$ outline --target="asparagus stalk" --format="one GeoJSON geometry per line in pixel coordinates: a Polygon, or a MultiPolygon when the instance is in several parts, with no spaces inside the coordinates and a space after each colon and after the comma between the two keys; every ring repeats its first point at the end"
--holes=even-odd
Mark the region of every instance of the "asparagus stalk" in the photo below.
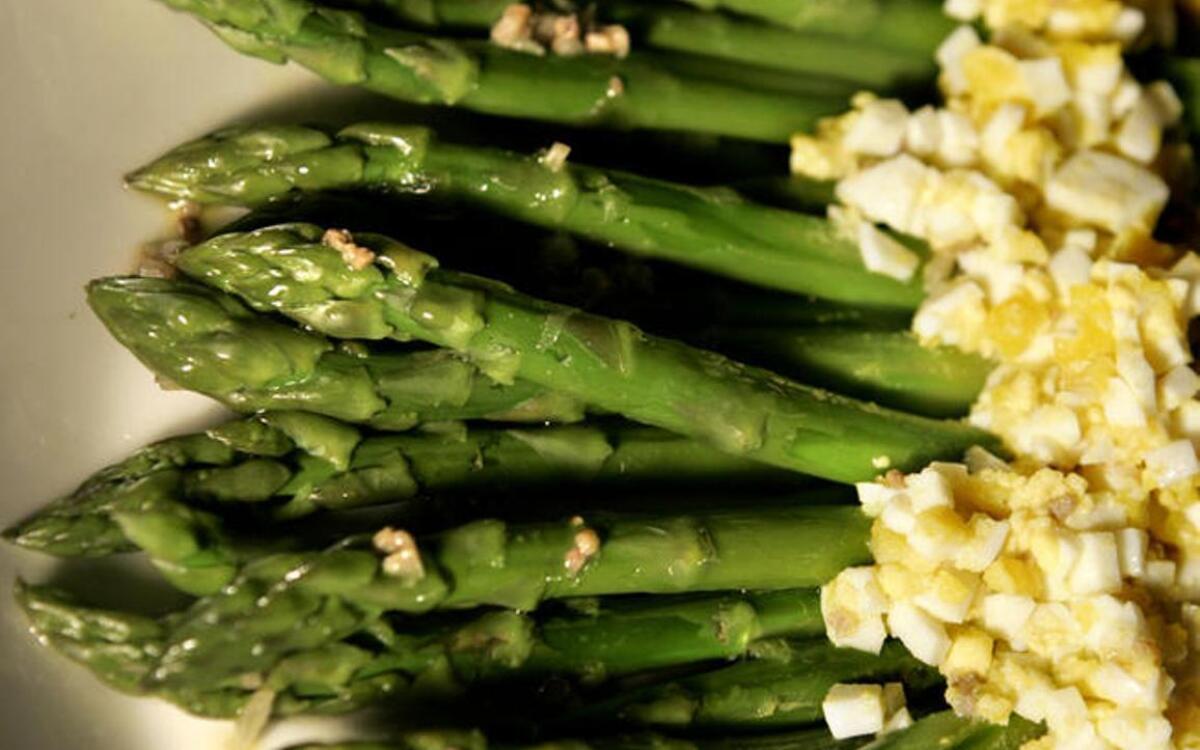
{"type": "MultiPolygon", "coordinates": [[[[594,6],[597,22],[623,24],[632,35],[634,49],[651,48],[715,58],[714,65],[747,64],[782,70],[800,76],[818,76],[877,91],[911,83],[932,81],[937,69],[932,58],[940,37],[930,34],[921,39],[929,45],[922,49],[894,49],[846,36],[804,32],[719,13],[699,11],[670,5],[614,0],[607,0],[594,6]]],[[[408,26],[485,34],[501,17],[511,0],[438,0],[418,2],[411,0],[338,0],[331,4],[360,8],[408,26]]],[[[938,27],[947,28],[935,3],[926,3],[925,13],[938,27]]]]}
{"type": "MultiPolygon", "coordinates": [[[[480,419],[513,422],[569,423],[584,417],[584,406],[577,399],[521,380],[503,386],[486,377],[461,356],[445,350],[390,353],[335,345],[322,335],[303,331],[247,310],[238,300],[201,285],[158,279],[121,277],[101,280],[88,286],[88,303],[115,337],[162,379],[209,396],[240,412],[298,409],[387,430],[405,430],[422,423],[460,419],[480,419]]],[[[785,374],[802,373],[811,383],[886,405],[935,416],[962,416],[972,403],[991,367],[986,361],[950,348],[924,348],[904,331],[865,331],[827,323],[873,324],[863,312],[816,303],[800,305],[790,317],[808,316],[810,326],[782,330],[764,327],[714,327],[701,337],[686,329],[679,333],[785,374]]]]}
{"type": "Polygon", "coordinates": [[[351,539],[319,553],[289,553],[261,557],[244,565],[237,580],[216,594],[199,600],[172,630],[168,644],[153,676],[162,688],[219,684],[238,675],[264,672],[289,655],[306,652],[350,636],[384,613],[413,613],[491,605],[531,611],[541,601],[563,598],[641,593],[679,593],[744,589],[772,590],[818,586],[845,567],[866,560],[867,521],[857,509],[845,505],[718,512],[697,516],[651,517],[629,516],[598,517],[592,526],[578,518],[562,523],[510,524],[487,518],[400,547],[381,562],[379,553],[351,539]]]}
{"type": "Polygon", "coordinates": [[[1200,132],[1200,58],[1193,58],[1172,56],[1167,63],[1168,71],[1173,83],[1178,89],[1185,103],[1185,124],[1194,139],[1200,132]]]}
{"type": "MultiPolygon", "coordinates": [[[[657,734],[643,733],[632,735],[605,736],[583,739],[564,739],[522,744],[480,742],[476,745],[459,745],[460,739],[453,734],[423,733],[417,738],[406,735],[386,741],[302,745],[289,750],[450,750],[454,748],[469,750],[485,750],[489,747],[499,750],[719,750],[750,747],[741,743],[742,738],[731,739],[711,738],[680,739],[657,734]]],[[[782,750],[848,750],[862,746],[863,742],[839,742],[832,739],[826,730],[816,729],[755,738],[752,746],[782,750]]]]}
{"type": "Polygon", "coordinates": [[[703,9],[720,9],[764,20],[783,27],[826,35],[841,39],[869,41],[885,48],[930,53],[953,30],[954,22],[942,13],[941,3],[928,0],[684,0],[703,9]]]}
{"type": "Polygon", "coordinates": [[[291,750],[435,750],[448,750],[452,747],[480,750],[490,747],[513,750],[872,750],[1014,750],[1043,733],[1041,727],[1014,717],[1007,726],[1001,727],[959,718],[948,711],[925,716],[909,728],[873,738],[857,738],[839,741],[833,739],[825,727],[752,735],[716,736],[703,735],[682,739],[658,734],[602,735],[581,740],[561,740],[516,748],[512,746],[487,742],[481,734],[471,734],[469,739],[453,733],[424,733],[375,742],[353,742],[328,745],[305,745],[291,750]]]}
{"type": "MultiPolygon", "coordinates": [[[[245,675],[230,684],[196,682],[153,691],[154,695],[206,716],[234,716],[255,691],[265,686],[276,693],[276,713],[334,713],[361,707],[411,684],[416,699],[432,678],[457,691],[476,683],[538,681],[554,675],[582,677],[591,681],[644,670],[743,655],[764,638],[819,635],[823,629],[815,590],[798,590],[749,595],[722,594],[697,598],[668,598],[634,602],[603,602],[590,611],[535,618],[503,610],[473,616],[461,623],[424,625],[419,620],[395,631],[382,620],[370,623],[356,641],[327,644],[286,657],[268,670],[245,675]]],[[[59,589],[18,583],[17,600],[39,638],[113,688],[129,694],[147,695],[151,672],[178,614],[155,618],[85,606],[59,589]]]]}
{"type": "MultiPolygon", "coordinates": [[[[151,695],[172,703],[195,715],[213,718],[232,718],[239,715],[256,691],[262,687],[260,678],[247,676],[228,685],[190,685],[148,690],[148,681],[165,644],[164,639],[177,615],[155,618],[83,605],[66,593],[51,587],[29,585],[19,581],[16,590],[17,603],[30,621],[31,629],[41,642],[86,668],[105,685],[121,692],[141,696],[151,695]]],[[[345,713],[384,700],[405,684],[399,675],[385,672],[358,678],[356,673],[371,664],[372,657],[367,651],[345,644],[332,644],[285,663],[271,677],[271,688],[276,694],[271,708],[276,715],[345,713]]]]}
{"type": "Polygon", "coordinates": [[[914,310],[923,296],[918,276],[908,284],[864,269],[858,247],[824,219],[750,203],[723,189],[701,189],[622,173],[566,164],[560,166],[507,152],[443,143],[426,128],[362,124],[331,136],[320,130],[287,126],[223,131],[179,147],[127,177],[131,187],[169,197],[217,204],[258,205],[297,191],[367,187],[447,197],[546,228],[558,229],[639,255],[666,260],[757,285],[871,307],[914,310]]]}
{"type": "Polygon", "coordinates": [[[940,417],[958,417],[966,414],[982,389],[993,366],[992,362],[952,347],[924,347],[908,332],[872,330],[837,324],[819,327],[719,326],[706,332],[702,340],[719,350],[784,374],[802,374],[809,383],[851,396],[916,413],[940,417]]]}
{"type": "MultiPolygon", "coordinates": [[[[459,355],[445,350],[392,353],[336,345],[324,337],[253,313],[232,297],[194,283],[120,276],[102,280],[88,286],[88,302],[111,333],[160,378],[214,398],[239,412],[297,409],[390,430],[405,430],[422,423],[460,419],[480,419],[511,422],[566,423],[583,419],[585,407],[576,399],[521,380],[505,386],[488,379],[459,355]]],[[[715,326],[698,337],[694,328],[673,320],[662,325],[682,335],[786,374],[801,373],[815,385],[914,412],[943,416],[960,416],[968,410],[990,370],[989,362],[950,348],[926,348],[902,331],[861,330],[878,324],[869,313],[813,301],[779,314],[806,325],[790,327],[715,326]]]]}
{"type": "MultiPolygon", "coordinates": [[[[210,593],[229,581],[244,553],[221,517],[233,509],[256,511],[253,531],[323,509],[339,510],[414,500],[402,513],[409,522],[430,515],[460,517],[458,496],[473,490],[522,495],[586,483],[597,487],[729,483],[779,488],[802,487],[803,478],[709,449],[698,443],[649,428],[617,424],[526,430],[478,429],[367,437],[348,426],[302,413],[272,413],[228,422],[205,433],[175,437],[151,445],[93,475],[75,491],[4,532],[17,545],[60,556],[101,556],[139,548],[147,552],[175,585],[196,594],[210,593]]],[[[247,553],[258,553],[258,544],[251,544],[247,553]]]]}
{"type": "Polygon", "coordinates": [[[601,735],[584,739],[563,739],[521,744],[486,742],[482,741],[478,744],[465,744],[459,733],[438,731],[421,733],[415,737],[407,734],[393,739],[378,741],[355,741],[331,744],[307,744],[293,747],[288,750],[485,750],[489,747],[495,750],[748,750],[752,748],[766,750],[849,750],[868,747],[866,739],[837,741],[823,727],[803,730],[775,733],[754,737],[698,737],[685,739],[650,733],[616,735],[601,735]]]}
{"type": "Polygon", "coordinates": [[[326,745],[305,745],[291,750],[449,750],[453,747],[469,750],[486,750],[488,746],[503,750],[879,750],[1014,750],[1043,733],[1041,727],[1014,717],[1007,726],[995,726],[959,718],[946,711],[925,716],[909,728],[873,738],[856,738],[840,741],[833,739],[825,727],[750,735],[717,736],[701,735],[682,739],[659,734],[601,735],[580,740],[560,740],[518,747],[487,742],[481,734],[472,734],[468,739],[454,733],[424,733],[375,742],[354,742],[326,745]]]}
{"type": "Polygon", "coordinates": [[[549,616],[539,611],[537,618],[502,610],[472,616],[467,624],[420,629],[420,621],[404,623],[389,650],[398,654],[396,664],[411,674],[433,671],[445,663],[459,685],[498,680],[536,681],[553,676],[573,676],[590,685],[617,676],[699,662],[745,656],[766,639],[785,637],[821,637],[824,631],[816,590],[805,589],[746,594],[726,593],[706,596],[570,602],[568,612],[549,616]]]}
{"type": "MultiPolygon", "coordinates": [[[[287,660],[267,676],[243,675],[238,686],[159,690],[153,694],[200,715],[225,718],[238,715],[254,692],[268,685],[276,694],[272,708],[276,715],[303,713],[341,713],[390,697],[410,683],[389,664],[390,653],[373,657],[365,650],[342,643],[287,660]]],[[[41,641],[87,668],[101,681],[122,692],[143,695],[174,616],[154,618],[84,606],[59,590],[17,582],[16,598],[41,641]]],[[[925,718],[911,728],[873,741],[834,742],[824,728],[735,738],[655,739],[651,747],[717,750],[774,750],[778,748],[842,748],[864,744],[874,750],[921,750],[931,747],[977,750],[1014,750],[1040,733],[1040,728],[1015,718],[1005,727],[971,724],[946,713],[925,718]]],[[[774,597],[787,597],[801,605],[794,613],[780,605],[788,599],[777,598],[774,605],[761,598],[712,597],[707,600],[727,608],[715,611],[729,613],[741,603],[755,601],[759,618],[775,605],[784,619],[760,632],[776,636],[788,632],[779,622],[792,622],[800,632],[810,625],[813,594],[780,592],[774,597]]],[[[702,612],[698,599],[681,607],[670,601],[640,607],[632,622],[631,637],[646,634],[648,622],[664,622],[681,613],[683,623],[702,612]]],[[[625,623],[621,611],[599,615],[566,642],[571,647],[589,648],[588,632],[602,632],[615,645],[625,623]]],[[[835,655],[814,665],[818,680],[826,680],[834,673],[853,673],[842,658],[847,653],[812,644],[792,651],[812,655],[821,647],[835,655]]],[[[482,659],[501,661],[513,650],[467,637],[446,640],[482,659]]],[[[599,738],[597,748],[634,750],[654,736],[650,735],[599,738]]],[[[879,663],[859,655],[865,666],[852,680],[888,673],[896,655],[889,651],[879,663]]],[[[729,675],[755,664],[779,665],[768,661],[742,663],[709,674],[708,682],[729,684],[729,675]]],[[[698,643],[697,630],[719,633],[719,625],[699,619],[700,628],[671,627],[671,631],[698,643]]],[[[452,735],[456,748],[475,746],[482,741],[479,733],[457,733],[452,735]]],[[[541,625],[542,633],[571,631],[572,622],[548,620],[541,625]]],[[[787,673],[777,689],[803,690],[802,680],[789,683],[787,673]]],[[[699,692],[710,705],[718,705],[729,696],[699,692]]],[[[437,746],[431,735],[421,734],[421,748],[437,746]]],[[[406,747],[388,742],[374,745],[381,748],[406,747]]],[[[487,616],[523,617],[510,612],[487,616]]],[[[626,702],[631,709],[639,703],[636,697],[626,702]]],[[[702,677],[689,680],[693,690],[702,677]]],[[[373,745],[354,744],[347,747],[366,748],[373,745]]],[[[586,661],[586,656],[576,656],[575,663],[586,661]]],[[[628,643],[620,648],[636,653],[628,643]]],[[[654,653],[641,648],[643,656],[654,653]]],[[[768,684],[758,681],[760,691],[768,684]]]]}
{"type": "Polygon", "coordinates": [[[962,424],[924,419],[832,395],[673,341],[649,336],[630,325],[529,298],[494,283],[437,270],[431,258],[375,234],[357,239],[377,257],[377,264],[357,270],[348,267],[338,252],[321,243],[322,231],[311,225],[287,225],[244,234],[227,234],[184,251],[177,262],[185,273],[240,297],[259,310],[276,310],[318,330],[336,328],[339,335],[368,339],[413,337],[462,352],[498,381],[518,377],[587,402],[590,406],[709,442],[727,452],[837,481],[863,481],[876,476],[884,465],[911,470],[937,458],[957,456],[976,443],[996,448],[994,438],[962,424]],[[302,261],[303,274],[290,270],[302,261]]]}
{"type": "Polygon", "coordinates": [[[605,2],[599,7],[603,18],[628,26],[634,34],[635,42],[666,50],[711,56],[739,64],[746,64],[778,69],[800,76],[817,76],[846,81],[857,87],[879,92],[928,87],[935,79],[937,71],[933,52],[953,27],[945,20],[935,2],[913,3],[895,4],[925,6],[903,14],[929,20],[930,24],[906,40],[901,33],[855,38],[839,33],[810,33],[714,13],[647,5],[639,2],[605,2]]]}
{"type": "Polygon", "coordinates": [[[776,642],[760,657],[620,694],[611,699],[567,714],[560,722],[568,727],[617,724],[669,729],[733,730],[800,727],[822,720],[821,704],[831,686],[837,682],[901,679],[909,690],[918,691],[935,685],[940,679],[936,671],[919,664],[899,643],[889,642],[878,656],[854,650],[833,648],[824,639],[802,642],[776,642]]]}
{"type": "Polygon", "coordinates": [[[816,180],[797,175],[771,176],[757,175],[737,181],[735,187],[738,192],[759,203],[807,213],[824,213],[829,205],[836,201],[836,181],[816,180]]]}
{"type": "Polygon", "coordinates": [[[297,409],[389,430],[405,430],[422,423],[460,419],[488,419],[513,422],[574,422],[583,418],[583,405],[571,398],[522,381],[502,386],[488,379],[463,358],[445,350],[398,353],[371,352],[363,347],[338,347],[327,338],[254,313],[233,298],[197,284],[155,278],[125,277],[102,280],[88,285],[88,302],[110,333],[162,379],[209,396],[240,412],[297,409]]]}
{"type": "Polygon", "coordinates": [[[701,132],[765,141],[786,142],[792,133],[810,128],[821,117],[836,113],[844,104],[844,97],[786,96],[777,91],[755,89],[750,81],[735,85],[667,71],[651,56],[637,53],[623,60],[603,56],[541,58],[500,48],[485,41],[460,41],[384,27],[364,21],[358,13],[321,7],[308,0],[162,0],[169,6],[195,15],[235,50],[278,63],[293,60],[335,84],[356,85],[403,101],[458,106],[484,113],[564,123],[701,132]]]}
{"type": "Polygon", "coordinates": [[[230,227],[229,232],[253,229],[299,219],[332,226],[355,226],[386,234],[399,231],[472,273],[500,277],[529,293],[605,315],[636,321],[653,332],[678,338],[843,394],[926,416],[960,416],[967,412],[991,368],[990,362],[950,347],[923,347],[907,330],[911,317],[901,312],[869,310],[738,285],[675,266],[659,266],[597,247],[577,248],[575,241],[501,221],[479,229],[480,216],[464,217],[452,211],[445,218],[429,219],[435,208],[410,201],[361,202],[344,195],[323,195],[303,201],[286,201],[255,212],[230,227]],[[480,234],[504,237],[505,246],[472,253],[470,246],[480,234]],[[532,249],[536,261],[515,268],[506,260],[514,253],[532,249]]]}
{"type": "MultiPolygon", "coordinates": [[[[779,67],[748,62],[730,64],[730,61],[706,54],[675,51],[669,53],[641,52],[642,58],[650,58],[660,70],[682,77],[704,79],[712,82],[775,93],[785,97],[811,97],[834,99],[845,102],[863,88],[852,80],[822,76],[804,75],[779,67]]],[[[755,141],[725,137],[722,150],[735,145],[778,148],[783,146],[783,142],[755,141]]],[[[712,135],[670,131],[657,131],[659,135],[668,135],[675,137],[712,135]]],[[[770,166],[768,173],[778,173],[777,163],[770,166]]],[[[758,55],[743,55],[748,60],[758,59],[758,55]]],[[[906,79],[896,75],[897,85],[906,79]]]]}
{"type": "Polygon", "coordinates": [[[389,740],[376,742],[364,741],[355,741],[332,744],[309,744],[294,746],[288,750],[487,750],[488,744],[481,732],[468,730],[428,730],[409,732],[389,740]]]}
{"type": "MultiPolygon", "coordinates": [[[[370,201],[355,193],[297,194],[261,207],[218,231],[249,231],[283,223],[303,222],[404,237],[408,244],[426,249],[447,264],[473,274],[498,278],[531,294],[612,317],[626,318],[679,337],[711,325],[799,326],[804,327],[835,325],[897,331],[909,328],[911,313],[901,310],[862,308],[745,285],[673,264],[656,262],[492,214],[474,212],[413,196],[372,195],[370,201]],[[477,243],[480,236],[492,238],[485,246],[477,243]],[[512,263],[513,256],[527,258],[527,262],[512,263]]],[[[828,200],[820,200],[822,212],[828,200]]]]}

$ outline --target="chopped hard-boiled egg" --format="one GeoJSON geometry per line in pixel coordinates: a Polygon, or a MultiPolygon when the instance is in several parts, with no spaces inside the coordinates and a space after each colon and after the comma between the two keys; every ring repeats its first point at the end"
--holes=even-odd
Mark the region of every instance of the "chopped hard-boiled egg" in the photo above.
{"type": "MultiPolygon", "coordinates": [[[[1164,641],[1162,632],[1189,633],[1200,643],[1200,605],[1179,611],[1161,593],[1186,589],[1188,565],[1195,569],[1195,585],[1200,588],[1200,557],[1171,559],[1169,550],[1145,529],[1110,520],[1110,528],[1071,528],[1082,513],[1094,515],[1103,504],[1105,491],[1094,492],[1082,477],[1031,464],[1024,467],[976,457],[967,464],[935,464],[917,473],[859,485],[859,496],[876,520],[871,544],[878,564],[847,569],[822,589],[822,609],[830,639],[840,645],[877,652],[887,635],[897,638],[915,658],[939,669],[948,679],[947,699],[960,713],[1002,723],[1013,712],[1046,724],[1050,732],[1037,748],[1071,748],[1079,737],[1106,743],[1134,738],[1155,743],[1177,736],[1169,718],[1186,697],[1174,688],[1191,662],[1178,656],[1180,637],[1164,641]],[[901,532],[892,531],[886,519],[899,512],[901,532]],[[921,538],[941,540],[935,546],[921,538]]],[[[861,733],[880,732],[877,709],[861,733]]]]}
{"type": "Polygon", "coordinates": [[[1169,197],[1168,187],[1162,179],[1148,170],[1121,157],[1094,150],[1085,150],[1077,153],[1060,166],[1049,179],[1045,187],[1046,207],[1067,215],[1084,226],[1095,226],[1119,235],[1129,230],[1149,234],[1169,197]]]}
{"type": "Polygon", "coordinates": [[[859,226],[857,237],[864,266],[870,271],[892,277],[901,281],[907,281],[912,278],[920,262],[917,254],[869,222],[862,221],[859,226]]]}
{"type": "Polygon", "coordinates": [[[883,685],[838,683],[831,686],[822,703],[823,715],[832,735],[837,739],[876,734],[882,734],[906,728],[914,722],[907,708],[903,685],[899,683],[888,683],[883,685]]]}
{"type": "Polygon", "coordinates": [[[844,684],[838,683],[831,687],[822,703],[823,715],[833,737],[839,739],[879,733],[884,727],[885,719],[885,710],[883,689],[880,685],[861,684],[844,684]]]}
{"type": "Polygon", "coordinates": [[[886,631],[883,620],[886,600],[877,582],[875,571],[870,568],[850,568],[845,570],[832,582],[822,588],[820,603],[828,637],[836,645],[875,653],[879,653],[886,638],[886,631]]]}
{"type": "Polygon", "coordinates": [[[887,622],[889,632],[901,641],[913,656],[931,666],[938,666],[943,662],[950,648],[950,640],[944,625],[935,618],[913,604],[901,601],[896,603],[889,608],[887,622]]]}
{"type": "MultiPolygon", "coordinates": [[[[1137,81],[1122,57],[1132,42],[1169,32],[1166,0],[946,0],[945,11],[963,22],[936,51],[945,106],[910,110],[901,102],[864,94],[855,97],[852,110],[793,140],[792,171],[838,182],[831,219],[858,243],[865,268],[906,282],[920,276],[928,295],[914,316],[911,330],[926,345],[951,345],[997,362],[968,419],[1004,439],[1011,462],[974,449],[963,464],[934,464],[912,474],[856,485],[863,510],[874,520],[870,539],[876,565],[846,570],[821,590],[828,635],[838,645],[878,652],[889,635],[947,677],[946,699],[958,713],[1003,724],[1014,711],[1050,730],[1024,750],[1200,748],[1200,384],[1188,340],[1188,320],[1200,312],[1200,255],[1178,253],[1152,236],[1168,201],[1182,104],[1170,83],[1137,81]],[[918,237],[932,249],[924,263],[889,230],[918,237]]],[[[857,733],[883,732],[912,719],[847,685],[845,698],[873,702],[857,733]]]]}

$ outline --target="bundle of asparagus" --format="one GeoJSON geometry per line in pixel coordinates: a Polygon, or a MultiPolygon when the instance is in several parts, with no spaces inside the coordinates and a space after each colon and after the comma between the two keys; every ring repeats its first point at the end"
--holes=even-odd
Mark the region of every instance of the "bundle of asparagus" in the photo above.
{"type": "Polygon", "coordinates": [[[456,105],[485,113],[562,122],[701,132],[784,143],[794,132],[814,126],[819,117],[836,113],[856,87],[887,88],[928,85],[934,75],[933,52],[950,27],[936,2],[875,2],[825,4],[816,12],[759,8],[755,15],[785,24],[779,26],[667,6],[603,2],[597,11],[602,18],[632,28],[634,52],[624,59],[595,55],[542,58],[488,44],[480,39],[430,36],[428,31],[485,30],[497,20],[509,3],[448,0],[415,3],[384,0],[355,0],[333,4],[365,9],[369,18],[408,24],[409,28],[378,24],[357,13],[303,0],[166,0],[168,5],[195,15],[234,49],[275,62],[296,61],[333,83],[359,85],[401,100],[456,105]]]}
{"type": "MultiPolygon", "coordinates": [[[[253,731],[269,717],[412,706],[450,727],[328,749],[536,748],[725,750],[729,748],[1015,750],[1044,728],[1015,718],[1001,728],[936,711],[940,677],[893,642],[877,656],[830,646],[817,589],[848,567],[869,562],[870,523],[840,485],[960,457],[973,446],[1004,455],[997,438],[961,423],[994,363],[953,348],[921,346],[906,328],[927,293],[920,270],[904,281],[867,269],[856,240],[820,213],[834,197],[827,183],[701,188],[640,174],[572,164],[562,143],[531,156],[439,139],[427,126],[365,123],[339,129],[269,126],[228,129],[182,145],[129,175],[129,186],[170,200],[263,209],[171,258],[179,278],[108,277],[88,285],[88,303],[112,335],[162,380],[211,397],[240,415],[207,431],[160,441],[95,474],[75,491],[5,532],[17,545],[67,558],[143,552],[167,581],[193,598],[179,611],[138,613],[101,607],[51,587],[19,583],[16,598],[40,638],[119,691],[161,698],[201,716],[238,718],[253,731]],[[579,294],[583,279],[620,288],[606,272],[566,261],[571,282],[548,284],[518,253],[532,252],[549,232],[571,235],[598,259],[613,250],[686,271],[674,281],[610,295],[579,294]],[[919,719],[874,739],[836,740],[820,724],[823,702],[834,684],[901,682],[919,719]],[[421,224],[432,200],[474,223],[481,214],[506,222],[484,232],[421,224]],[[432,256],[376,231],[379,218],[390,233],[466,267],[452,272],[432,256]]],[[[294,60],[335,84],[353,84],[403,100],[564,124],[681,131],[778,143],[841,110],[858,87],[919,92],[933,83],[935,50],[952,28],[937,2],[712,0],[683,5],[604,0],[591,7],[524,8],[628,31],[633,52],[607,55],[504,49],[485,37],[511,10],[506,0],[165,0],[199,18],[233,48],[275,62],[294,60]]],[[[1180,85],[1200,80],[1191,60],[1170,60],[1180,85]]],[[[888,234],[926,263],[930,252],[919,240],[888,234]]]]}
{"type": "Polygon", "coordinates": [[[572,678],[578,685],[566,703],[540,708],[524,697],[525,721],[546,731],[570,733],[611,725],[719,731],[805,726],[819,719],[822,699],[836,681],[900,677],[914,691],[937,681],[898,646],[877,657],[841,651],[827,645],[813,587],[865,558],[866,520],[855,507],[820,505],[842,495],[788,469],[839,479],[870,477],[879,455],[908,468],[990,439],[961,425],[906,415],[806,387],[683,344],[650,336],[625,323],[525,297],[498,283],[437,269],[434,259],[381,236],[331,233],[311,225],[291,224],[224,234],[182,251],[174,262],[196,282],[122,277],[94,282],[88,298],[109,329],[160,375],[258,415],[157,444],[94,476],[74,493],[9,532],[17,543],[61,555],[101,555],[143,549],[171,583],[200,598],[187,610],[156,618],[89,608],[54,590],[23,586],[18,596],[42,637],[119,689],[166,698],[200,715],[235,716],[268,690],[273,713],[343,712],[386,700],[428,701],[452,688],[493,697],[488,686],[504,681],[506,695],[536,696],[547,679],[572,678]],[[389,518],[410,528],[424,512],[462,504],[463,493],[526,493],[540,485],[555,492],[548,511],[566,522],[480,520],[419,538],[394,528],[342,537],[299,532],[295,519],[388,502],[389,518]],[[600,489],[653,488],[668,502],[681,486],[721,482],[791,491],[786,501],[723,499],[707,512],[693,498],[688,514],[587,508],[557,499],[566,481],[600,489]],[[614,422],[579,425],[470,427],[445,420],[578,421],[590,412],[630,418],[671,432],[614,422]],[[403,352],[332,344],[328,334],[379,340],[423,339],[444,348],[403,352]],[[275,310],[306,323],[300,330],[269,316],[275,310]],[[558,616],[542,602],[565,598],[567,605],[558,616]],[[465,617],[454,610],[502,607],[465,617]]]}

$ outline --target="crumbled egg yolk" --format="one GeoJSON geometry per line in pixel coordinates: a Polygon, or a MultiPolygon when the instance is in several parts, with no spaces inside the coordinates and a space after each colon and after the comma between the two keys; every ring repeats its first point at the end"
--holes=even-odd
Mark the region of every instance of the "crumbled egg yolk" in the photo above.
{"type": "Polygon", "coordinates": [[[837,645],[878,653],[888,635],[899,639],[916,658],[939,669],[947,680],[946,699],[958,713],[1004,724],[1012,713],[1046,724],[1049,734],[1026,748],[1186,748],[1200,743],[1200,724],[1195,720],[1197,662],[1192,645],[1200,640],[1200,619],[1186,568],[1187,556],[1142,525],[1128,522],[1118,500],[1106,491],[1094,491],[1085,476],[1045,467],[1006,463],[976,448],[966,464],[936,463],[908,477],[892,472],[882,480],[857,487],[864,510],[875,519],[870,540],[876,564],[846,569],[822,589],[821,605],[829,639],[837,645]]]}
{"type": "Polygon", "coordinates": [[[913,318],[913,331],[923,343],[956,346],[998,362],[968,419],[1002,438],[1015,458],[1010,463],[976,450],[964,464],[936,464],[908,477],[895,472],[858,488],[863,509],[875,519],[870,542],[875,565],[846,570],[821,590],[827,634],[836,645],[877,652],[889,635],[948,678],[947,700],[959,714],[1005,723],[1012,712],[1045,724],[1049,732],[1024,750],[1200,748],[1200,378],[1193,369],[1186,327],[1200,309],[1200,257],[1158,243],[1151,234],[1170,196],[1168,180],[1190,153],[1168,141],[1183,107],[1169,83],[1139,84],[1124,66],[1122,49],[1143,35],[1170,38],[1171,3],[1154,0],[1134,4],[1103,0],[948,0],[946,11],[966,23],[981,20],[990,30],[987,43],[967,24],[947,38],[937,53],[946,105],[909,111],[901,102],[860,93],[851,111],[793,139],[792,170],[814,178],[837,180],[833,224],[858,243],[866,268],[906,281],[921,272],[929,296],[913,318]],[[925,264],[880,227],[921,237],[933,251],[925,264]]]}

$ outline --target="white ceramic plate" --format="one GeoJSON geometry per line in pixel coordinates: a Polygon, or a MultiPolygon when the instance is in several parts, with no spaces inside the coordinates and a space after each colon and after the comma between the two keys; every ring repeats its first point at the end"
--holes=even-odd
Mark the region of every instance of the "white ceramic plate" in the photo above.
{"type": "MultiPolygon", "coordinates": [[[[150,0],[0,0],[0,428],[0,526],[7,526],[50,499],[73,488],[84,476],[151,440],[211,422],[219,412],[207,400],[187,393],[159,391],[148,372],[106,334],[85,305],[82,287],[92,277],[130,271],[139,242],[168,232],[167,218],[160,205],[122,189],[121,174],[184,139],[239,120],[309,119],[315,109],[346,99],[301,71],[273,66],[232,53],[195,21],[150,0]]],[[[227,723],[194,720],[160,702],[125,698],[105,688],[82,669],[34,643],[8,592],[16,576],[43,582],[60,573],[45,559],[4,545],[0,552],[0,746],[17,750],[212,750],[223,746],[231,731],[227,723]]],[[[271,730],[262,747],[272,748],[313,736],[321,728],[303,722],[271,730]]],[[[75,565],[69,570],[75,583],[104,589],[113,579],[109,569],[75,565]]],[[[128,586],[107,593],[131,595],[128,586]]]]}

